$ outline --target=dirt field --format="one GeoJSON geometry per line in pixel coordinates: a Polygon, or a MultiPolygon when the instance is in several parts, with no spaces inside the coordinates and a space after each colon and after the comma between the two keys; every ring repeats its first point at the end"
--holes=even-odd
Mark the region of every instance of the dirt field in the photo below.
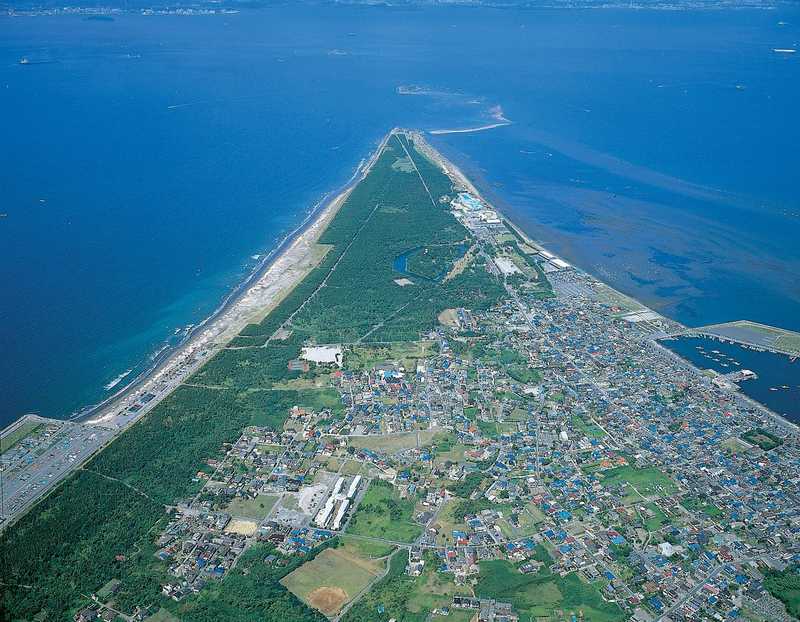
{"type": "Polygon", "coordinates": [[[445,326],[457,328],[459,324],[457,317],[457,311],[454,309],[446,309],[440,313],[437,318],[440,323],[445,326]]]}
{"type": "Polygon", "coordinates": [[[234,533],[249,536],[253,535],[256,531],[258,527],[257,522],[237,519],[232,519],[225,529],[225,532],[230,533],[234,533]]]}
{"type": "Polygon", "coordinates": [[[307,597],[309,605],[317,609],[327,615],[333,615],[338,612],[349,599],[348,595],[345,591],[338,587],[321,587],[312,591],[307,597]]]}
{"type": "Polygon", "coordinates": [[[368,559],[360,554],[356,547],[345,545],[335,549],[326,549],[314,559],[306,563],[282,579],[281,583],[290,591],[310,606],[329,616],[336,614],[351,599],[373,580],[382,573],[385,565],[383,561],[368,559]]]}

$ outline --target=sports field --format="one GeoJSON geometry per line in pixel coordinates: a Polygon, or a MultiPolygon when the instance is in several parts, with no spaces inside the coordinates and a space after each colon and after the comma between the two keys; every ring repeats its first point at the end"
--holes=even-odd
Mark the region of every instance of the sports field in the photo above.
{"type": "Polygon", "coordinates": [[[360,555],[356,547],[345,545],[335,549],[327,549],[282,579],[281,583],[290,591],[310,606],[329,616],[335,615],[347,603],[384,571],[385,561],[370,559],[360,555]]]}

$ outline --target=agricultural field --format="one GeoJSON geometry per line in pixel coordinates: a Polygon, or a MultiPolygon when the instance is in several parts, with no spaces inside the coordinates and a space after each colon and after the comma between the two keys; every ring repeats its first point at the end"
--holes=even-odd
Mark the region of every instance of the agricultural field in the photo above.
{"type": "Polygon", "coordinates": [[[358,535],[384,539],[389,541],[412,542],[422,533],[422,527],[412,521],[415,503],[412,499],[401,499],[394,486],[380,480],[373,480],[370,485],[348,526],[347,533],[358,535]]]}
{"type": "Polygon", "coordinates": [[[386,562],[362,556],[357,547],[346,544],[337,548],[329,548],[301,566],[281,580],[281,584],[308,605],[328,616],[338,613],[344,605],[356,596],[384,572],[386,562]]]}

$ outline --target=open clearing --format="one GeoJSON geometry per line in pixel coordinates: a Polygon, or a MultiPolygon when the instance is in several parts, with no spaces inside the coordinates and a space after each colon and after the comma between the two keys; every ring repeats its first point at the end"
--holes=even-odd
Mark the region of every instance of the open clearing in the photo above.
{"type": "Polygon", "coordinates": [[[266,517],[280,497],[279,495],[259,495],[252,499],[235,498],[226,508],[225,511],[234,517],[249,519],[262,519],[266,517]]]}
{"type": "Polygon", "coordinates": [[[254,521],[238,519],[232,519],[225,529],[225,533],[233,533],[241,535],[250,536],[254,534],[258,528],[258,524],[254,521]]]}
{"type": "Polygon", "coordinates": [[[654,467],[639,469],[629,466],[624,466],[611,469],[605,472],[603,482],[607,486],[628,484],[629,491],[626,495],[626,500],[635,501],[641,498],[630,487],[634,487],[642,496],[664,496],[675,492],[676,487],[673,481],[658,469],[654,467]]]}
{"type": "Polygon", "coordinates": [[[360,555],[355,547],[345,545],[335,549],[331,548],[325,550],[312,560],[304,564],[281,580],[282,584],[300,599],[328,616],[335,615],[348,602],[373,580],[383,572],[384,562],[377,560],[370,560],[360,555]]]}
{"type": "Polygon", "coordinates": [[[413,542],[422,531],[422,527],[412,520],[415,502],[409,499],[401,499],[396,490],[390,485],[378,480],[373,480],[359,505],[348,526],[348,533],[400,542],[413,542]]]}
{"type": "Polygon", "coordinates": [[[43,424],[37,421],[23,423],[15,430],[0,439],[0,454],[12,448],[18,443],[35,433],[39,428],[43,427],[43,424]]]}
{"type": "Polygon", "coordinates": [[[380,435],[354,436],[348,437],[349,444],[354,447],[367,449],[378,452],[391,453],[420,446],[430,445],[434,437],[439,431],[435,430],[423,430],[418,432],[406,432],[380,435]]]}
{"type": "Polygon", "coordinates": [[[354,370],[365,369],[371,369],[378,364],[389,363],[397,364],[409,371],[413,371],[416,367],[416,361],[429,356],[432,348],[432,341],[414,341],[412,342],[398,342],[376,345],[359,345],[348,348],[345,353],[345,359],[347,367],[354,370]]]}
{"type": "Polygon", "coordinates": [[[179,622],[179,618],[176,617],[166,609],[162,608],[153,615],[147,618],[146,617],[146,622],[179,622]]]}

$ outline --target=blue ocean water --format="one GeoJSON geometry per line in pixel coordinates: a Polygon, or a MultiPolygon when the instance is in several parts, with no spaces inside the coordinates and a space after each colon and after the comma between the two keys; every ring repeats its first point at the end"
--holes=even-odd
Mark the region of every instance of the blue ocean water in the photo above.
{"type": "Polygon", "coordinates": [[[223,16],[119,16],[107,23],[74,16],[0,17],[0,288],[1,425],[30,410],[59,418],[102,398],[116,379],[145,367],[150,356],[211,313],[225,296],[323,196],[343,183],[390,127],[465,128],[494,123],[498,105],[513,124],[484,132],[438,135],[431,139],[529,233],[612,284],[690,326],[744,317],[800,330],[800,212],[795,177],[800,164],[796,103],[800,98],[800,57],[772,51],[800,43],[800,10],[695,12],[602,10],[518,11],[455,8],[403,9],[380,7],[283,7],[223,16]]]}

